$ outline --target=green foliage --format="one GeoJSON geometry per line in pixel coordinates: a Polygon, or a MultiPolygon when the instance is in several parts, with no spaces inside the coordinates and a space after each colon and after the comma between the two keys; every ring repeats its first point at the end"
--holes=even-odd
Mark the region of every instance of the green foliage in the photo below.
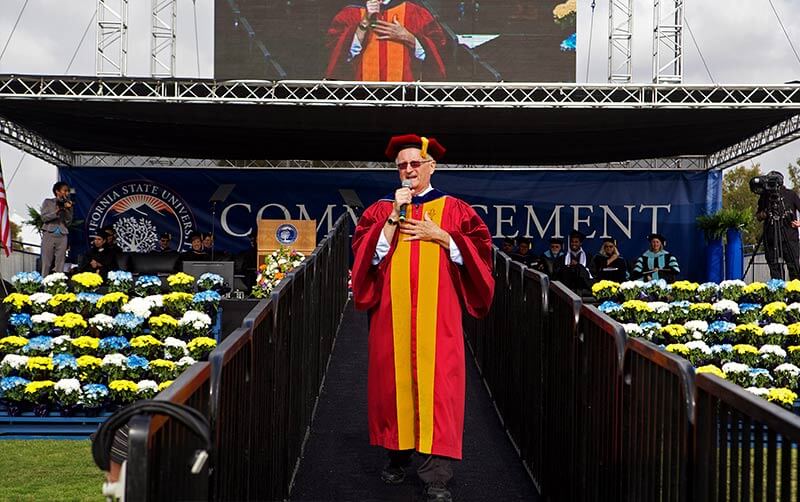
{"type": "Polygon", "coordinates": [[[798,158],[795,164],[789,164],[787,167],[788,177],[791,184],[791,189],[795,191],[800,191],[800,158],[798,158]]]}
{"type": "MultiPolygon", "coordinates": [[[[723,208],[727,210],[735,210],[754,215],[757,207],[758,197],[749,190],[749,182],[753,177],[761,175],[760,165],[754,164],[748,167],[743,165],[726,171],[723,178],[722,187],[723,208]]],[[[752,217],[742,228],[744,244],[756,244],[761,233],[762,225],[752,217]]]]}
{"type": "Polygon", "coordinates": [[[94,465],[91,454],[91,443],[87,440],[2,440],[0,446],[0,500],[40,501],[49,500],[102,500],[101,487],[104,477],[101,471],[94,465]]]}
{"type": "Polygon", "coordinates": [[[21,226],[10,220],[12,247],[13,250],[21,250],[22,248],[21,244],[22,240],[22,236],[21,232],[22,232],[21,226]]]}
{"type": "Polygon", "coordinates": [[[725,208],[717,213],[721,225],[725,230],[732,229],[744,229],[754,221],[754,211],[744,208],[725,208]]]}
{"type": "Polygon", "coordinates": [[[721,225],[719,213],[709,214],[698,216],[696,220],[697,227],[704,232],[706,239],[710,241],[722,238],[722,237],[726,229],[721,225]]]}
{"type": "Polygon", "coordinates": [[[26,225],[34,227],[41,234],[44,223],[40,212],[35,208],[27,205],[28,215],[28,219],[23,222],[26,225]]]}

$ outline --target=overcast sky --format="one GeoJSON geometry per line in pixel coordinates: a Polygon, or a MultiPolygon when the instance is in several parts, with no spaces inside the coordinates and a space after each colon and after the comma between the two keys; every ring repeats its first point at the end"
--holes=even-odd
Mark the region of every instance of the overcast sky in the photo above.
{"type": "MultiPolygon", "coordinates": [[[[709,77],[687,29],[684,35],[684,82],[688,84],[777,84],[800,79],[800,63],[791,48],[768,2],[748,0],[691,0],[686,3],[686,18],[707,63],[713,79],[709,77]]],[[[0,61],[0,74],[94,75],[95,69],[96,23],[92,21],[97,0],[28,0],[17,27],[0,61]],[[85,40],[79,43],[88,25],[85,40]]],[[[213,73],[213,0],[178,0],[178,24],[177,75],[181,77],[197,77],[199,56],[199,77],[210,78],[213,73]],[[194,23],[196,11],[197,31],[194,23]]],[[[0,155],[11,207],[15,220],[25,215],[27,205],[38,206],[56,179],[55,167],[0,141],[0,155]]],[[[603,83],[607,81],[608,0],[599,0],[592,15],[591,0],[579,0],[578,30],[577,81],[603,83]]],[[[132,76],[147,76],[150,71],[149,60],[150,0],[131,0],[129,14],[129,41],[128,74],[132,76]]],[[[651,78],[653,0],[635,0],[633,73],[635,82],[649,82],[651,78]]],[[[796,49],[800,50],[800,2],[793,0],[772,0],[796,49]]],[[[795,142],[754,159],[767,169],[783,169],[800,156],[800,142],[795,142]]],[[[26,0],[0,0],[0,53],[5,45],[26,0]]],[[[26,241],[39,241],[31,231],[25,231],[26,241]]]]}

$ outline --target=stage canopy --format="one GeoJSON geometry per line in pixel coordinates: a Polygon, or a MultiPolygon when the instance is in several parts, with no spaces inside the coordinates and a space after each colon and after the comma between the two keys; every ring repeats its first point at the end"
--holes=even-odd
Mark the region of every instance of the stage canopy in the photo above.
{"type": "MultiPolygon", "coordinates": [[[[48,141],[70,153],[90,152],[175,158],[216,159],[290,159],[360,161],[382,161],[387,136],[411,131],[438,137],[448,147],[445,163],[503,166],[600,164],[639,159],[690,156],[709,158],[732,147],[738,149],[702,167],[718,167],[758,148],[772,147],[795,138],[800,107],[800,86],[755,87],[589,86],[574,84],[462,84],[398,83],[192,81],[0,76],[0,116],[6,120],[1,139],[9,140],[8,124],[48,141]]],[[[60,163],[72,164],[75,159],[61,159],[60,163]]]]}

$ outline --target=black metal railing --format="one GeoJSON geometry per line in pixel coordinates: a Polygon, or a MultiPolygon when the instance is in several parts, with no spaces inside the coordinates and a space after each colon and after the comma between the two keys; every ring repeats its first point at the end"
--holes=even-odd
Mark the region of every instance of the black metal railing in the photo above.
{"type": "Polygon", "coordinates": [[[464,316],[465,335],[506,430],[516,445],[544,500],[652,500],[673,501],[696,500],[798,500],[800,418],[715,376],[696,375],[689,362],[640,339],[627,339],[621,325],[591,306],[581,305],[581,300],[559,283],[549,283],[547,277],[509,260],[502,252],[494,251],[495,296],[491,313],[481,321],[464,316]]]}
{"type": "Polygon", "coordinates": [[[650,342],[629,338],[625,353],[622,428],[623,469],[621,478],[623,498],[627,500],[646,500],[683,501],[690,500],[690,461],[694,414],[694,370],[686,359],[661,350],[650,342]]]}
{"type": "Polygon", "coordinates": [[[348,298],[347,288],[349,257],[349,216],[343,215],[311,255],[272,292],[269,300],[260,301],[245,318],[242,326],[226,338],[209,356],[209,361],[194,365],[157,397],[189,405],[209,415],[213,445],[210,460],[203,474],[191,475],[185,462],[199,446],[189,431],[171,419],[136,416],[132,420],[127,492],[131,500],[280,500],[288,498],[292,482],[309,430],[340,320],[348,298]]]}
{"type": "MultiPolygon", "coordinates": [[[[205,448],[205,444],[187,428],[175,420],[162,416],[152,416],[135,415],[129,422],[128,453],[126,475],[126,500],[207,500],[209,492],[209,461],[199,474],[191,474],[190,469],[196,451],[205,448]]],[[[174,381],[172,385],[157,395],[155,399],[189,406],[205,414],[209,410],[210,366],[208,362],[199,362],[189,368],[174,381]]]]}
{"type": "Polygon", "coordinates": [[[695,432],[694,477],[694,500],[708,501],[725,500],[799,500],[800,494],[797,484],[798,476],[798,445],[800,441],[800,422],[794,414],[771,404],[736,385],[711,375],[701,374],[695,378],[697,416],[695,432]]]}

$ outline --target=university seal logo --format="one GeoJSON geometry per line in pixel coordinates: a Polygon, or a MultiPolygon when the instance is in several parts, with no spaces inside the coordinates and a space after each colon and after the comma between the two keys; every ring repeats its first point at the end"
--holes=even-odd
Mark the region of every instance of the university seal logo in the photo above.
{"type": "Polygon", "coordinates": [[[286,246],[293,244],[297,240],[298,234],[297,228],[293,225],[289,224],[284,224],[279,226],[276,230],[276,238],[279,243],[286,246]]]}
{"type": "Polygon", "coordinates": [[[148,180],[131,180],[113,186],[94,201],[89,209],[86,219],[86,227],[89,235],[108,225],[114,226],[117,236],[117,244],[126,252],[148,252],[157,248],[159,234],[166,232],[171,233],[173,250],[183,251],[189,248],[188,235],[196,229],[195,218],[190,208],[178,193],[165,185],[148,180]]]}

